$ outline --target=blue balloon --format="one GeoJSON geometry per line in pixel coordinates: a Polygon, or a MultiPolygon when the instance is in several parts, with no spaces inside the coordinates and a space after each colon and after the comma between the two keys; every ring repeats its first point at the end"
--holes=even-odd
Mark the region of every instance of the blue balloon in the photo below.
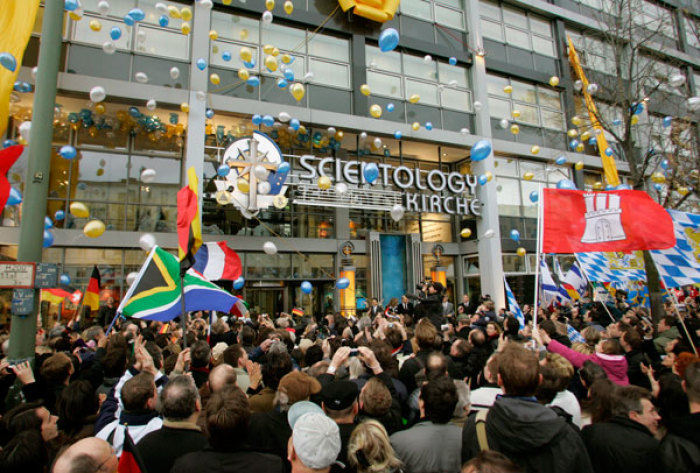
{"type": "Polygon", "coordinates": [[[663,127],[667,128],[667,127],[671,126],[673,118],[671,116],[667,116],[663,118],[663,123],[662,121],[663,127]]]}
{"type": "Polygon", "coordinates": [[[63,210],[59,210],[55,212],[54,216],[55,220],[60,221],[62,221],[65,217],[65,213],[63,210]]]}
{"type": "Polygon", "coordinates": [[[615,186],[613,186],[609,184],[605,186],[604,190],[607,191],[615,190],[615,186]]]}
{"type": "Polygon", "coordinates": [[[159,18],[159,25],[162,27],[167,27],[169,24],[169,20],[168,16],[164,15],[161,15],[159,18]]]}
{"type": "Polygon", "coordinates": [[[591,137],[588,142],[590,146],[596,146],[597,144],[597,139],[594,135],[594,137],[591,137]]]}
{"type": "Polygon", "coordinates": [[[23,93],[27,93],[32,91],[32,87],[28,82],[22,81],[16,81],[13,86],[13,89],[18,92],[23,93]]]}
{"type": "Polygon", "coordinates": [[[142,10],[138,8],[134,8],[128,12],[128,15],[132,17],[135,21],[140,21],[144,20],[145,16],[145,14],[142,10]]]}
{"type": "Polygon", "coordinates": [[[568,179],[561,179],[561,180],[557,182],[557,189],[573,190],[577,190],[575,183],[572,181],[568,179]]]}
{"type": "Polygon", "coordinates": [[[88,185],[84,182],[80,182],[77,184],[77,188],[80,190],[87,190],[88,185]]]}
{"type": "Polygon", "coordinates": [[[224,51],[222,54],[222,59],[227,62],[231,60],[232,59],[232,55],[230,51],[224,51]]]}
{"type": "Polygon", "coordinates": [[[246,82],[248,85],[255,87],[259,86],[260,82],[260,81],[259,77],[255,76],[251,76],[246,82]]]}
{"type": "Polygon", "coordinates": [[[519,242],[520,238],[520,234],[518,230],[516,229],[512,229],[510,233],[510,238],[516,242],[519,242]]]}
{"type": "Polygon", "coordinates": [[[374,163],[369,163],[364,167],[363,174],[365,179],[368,183],[373,184],[379,176],[379,171],[378,166],[374,163]]]}
{"type": "Polygon", "coordinates": [[[288,86],[288,82],[283,78],[279,78],[277,81],[277,84],[278,88],[283,89],[287,87],[288,86]]]}
{"type": "Polygon", "coordinates": [[[213,109],[209,108],[207,108],[205,112],[205,114],[206,118],[211,119],[214,117],[215,113],[213,109]]]}
{"type": "Polygon", "coordinates": [[[632,190],[631,186],[630,186],[627,184],[620,184],[614,189],[617,190],[632,190]]]}
{"type": "Polygon", "coordinates": [[[116,26],[113,26],[110,31],[110,35],[111,39],[116,41],[117,40],[122,36],[122,32],[120,28],[116,26]]]}
{"type": "Polygon", "coordinates": [[[69,145],[65,145],[60,148],[59,152],[60,156],[66,159],[73,159],[77,155],[77,151],[76,150],[73,146],[69,145]]]}
{"type": "Polygon", "coordinates": [[[644,110],[644,106],[642,103],[638,103],[638,104],[633,105],[632,110],[633,108],[633,113],[636,115],[640,115],[644,110]]]}
{"type": "Polygon", "coordinates": [[[474,162],[483,160],[487,158],[491,152],[492,148],[490,141],[486,140],[481,140],[474,144],[471,150],[471,161],[475,161],[474,162]]]}
{"type": "Polygon", "coordinates": [[[537,191],[531,191],[529,195],[529,198],[532,203],[534,203],[538,202],[539,196],[537,191]]]}
{"type": "Polygon", "coordinates": [[[655,183],[653,187],[657,192],[661,192],[663,188],[663,186],[661,184],[657,183],[655,183]]]}
{"type": "Polygon", "coordinates": [[[61,285],[70,285],[71,281],[71,280],[70,276],[66,273],[62,273],[59,279],[61,285]]]}
{"type": "Polygon", "coordinates": [[[622,125],[622,120],[620,119],[614,119],[612,122],[613,126],[618,126],[622,125]]]}
{"type": "Polygon", "coordinates": [[[449,64],[454,66],[455,65],[457,64],[457,58],[455,57],[450,57],[449,60],[449,64]]]}
{"type": "Polygon", "coordinates": [[[249,69],[254,69],[255,67],[255,62],[252,58],[251,61],[243,61],[244,66],[249,69]]]}
{"type": "Polygon", "coordinates": [[[128,111],[131,116],[135,118],[139,118],[141,117],[141,113],[137,107],[131,106],[133,107],[129,107],[128,111]]]}
{"type": "Polygon", "coordinates": [[[128,26],[134,26],[135,22],[134,18],[132,17],[128,14],[126,14],[123,19],[124,23],[128,26]]]}
{"type": "Polygon", "coordinates": [[[392,103],[390,103],[386,105],[386,111],[391,113],[392,112],[394,111],[395,107],[396,106],[392,103]]]}
{"type": "Polygon", "coordinates": [[[294,81],[295,77],[294,71],[292,69],[286,68],[283,73],[284,77],[287,81],[292,82],[294,81]]]}
{"type": "Polygon", "coordinates": [[[233,281],[233,287],[235,290],[239,290],[242,289],[245,284],[245,279],[242,277],[240,277],[233,281]]]}
{"type": "Polygon", "coordinates": [[[661,161],[660,165],[665,171],[668,167],[669,163],[667,159],[665,159],[661,161]]]}
{"type": "Polygon", "coordinates": [[[7,139],[2,142],[2,147],[3,149],[8,147],[13,146],[18,144],[15,140],[7,139]]]}
{"type": "Polygon", "coordinates": [[[23,199],[22,195],[20,191],[14,187],[12,187],[11,186],[9,195],[7,200],[6,205],[10,206],[13,205],[17,205],[21,203],[23,199]]]}
{"type": "Polygon", "coordinates": [[[12,54],[5,52],[0,53],[0,65],[12,72],[15,72],[17,66],[17,62],[15,58],[12,54]]]}
{"type": "Polygon", "coordinates": [[[298,119],[294,118],[293,117],[290,121],[290,126],[291,126],[293,130],[298,131],[300,127],[300,122],[298,119]]]}
{"type": "Polygon", "coordinates": [[[78,0],[65,0],[64,5],[64,9],[68,11],[73,11],[77,9],[79,5],[79,4],[78,0]]]}
{"type": "Polygon", "coordinates": [[[580,143],[577,139],[572,139],[569,144],[569,145],[571,149],[575,149],[580,143]]]}
{"type": "Polygon", "coordinates": [[[289,63],[288,61],[287,65],[291,65],[295,60],[295,56],[290,55],[289,58],[289,63]]]}
{"type": "Polygon", "coordinates": [[[342,277],[336,281],[336,287],[340,289],[345,289],[348,287],[349,287],[350,282],[348,278],[344,277],[342,277]]]}
{"type": "Polygon", "coordinates": [[[258,114],[254,114],[252,117],[252,123],[257,126],[258,124],[259,126],[262,122],[262,116],[258,114]]]}
{"type": "Polygon", "coordinates": [[[605,155],[609,157],[613,156],[614,152],[612,148],[609,147],[605,149],[605,155]]]}
{"type": "Polygon", "coordinates": [[[312,284],[308,281],[303,281],[301,284],[301,291],[305,294],[309,294],[311,293],[313,288],[312,284]]]}
{"type": "Polygon", "coordinates": [[[47,248],[52,246],[54,242],[54,234],[49,230],[44,230],[43,235],[43,248],[47,248]]]}
{"type": "Polygon", "coordinates": [[[433,125],[432,122],[426,122],[425,125],[425,129],[429,131],[433,129],[433,125]]]}
{"type": "Polygon", "coordinates": [[[402,132],[400,130],[396,130],[394,133],[394,138],[398,140],[400,140],[402,137],[402,132]]]}
{"type": "Polygon", "coordinates": [[[557,158],[555,162],[558,165],[564,165],[567,163],[567,159],[565,156],[561,156],[557,158]]]}
{"type": "Polygon", "coordinates": [[[488,177],[484,174],[483,174],[478,177],[478,181],[479,185],[483,186],[487,184],[488,182],[488,177]]]}
{"type": "Polygon", "coordinates": [[[196,65],[199,70],[204,71],[207,67],[207,62],[204,58],[200,58],[196,60],[196,65]]]}
{"type": "Polygon", "coordinates": [[[54,225],[52,219],[48,216],[45,217],[44,225],[44,229],[49,229],[53,227],[54,225]]]}
{"type": "Polygon", "coordinates": [[[398,45],[400,39],[399,34],[397,30],[393,28],[388,28],[383,30],[379,37],[379,47],[382,52],[388,52],[394,50],[398,45]]]}
{"type": "Polygon", "coordinates": [[[263,125],[270,127],[272,127],[274,124],[274,117],[270,115],[265,115],[262,117],[262,121],[263,125]]]}

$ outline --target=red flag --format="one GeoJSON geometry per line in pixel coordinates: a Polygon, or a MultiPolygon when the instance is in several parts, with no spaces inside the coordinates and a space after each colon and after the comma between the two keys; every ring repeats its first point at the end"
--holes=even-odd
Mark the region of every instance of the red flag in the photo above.
{"type": "Polygon", "coordinates": [[[2,211],[10,195],[10,184],[6,177],[7,173],[22,153],[24,148],[22,145],[14,145],[0,151],[0,212],[2,211]]]}
{"type": "Polygon", "coordinates": [[[118,465],[118,473],[146,473],[143,461],[126,427],[124,430],[125,435],[122,452],[118,465]]]}
{"type": "Polygon", "coordinates": [[[89,280],[85,294],[83,300],[83,305],[90,307],[91,310],[99,310],[99,304],[100,280],[100,276],[98,268],[94,266],[91,276],[89,280]]]}
{"type": "Polygon", "coordinates": [[[645,192],[628,190],[597,192],[551,189],[544,189],[542,251],[546,253],[605,252],[663,249],[673,247],[676,243],[673,224],[670,215],[645,192]]]}
{"type": "Polygon", "coordinates": [[[197,174],[192,166],[188,171],[188,186],[183,187],[177,194],[177,222],[178,244],[178,255],[182,269],[187,269],[193,265],[195,260],[194,256],[202,244],[201,229],[201,224],[198,203],[198,181],[197,174]]]}

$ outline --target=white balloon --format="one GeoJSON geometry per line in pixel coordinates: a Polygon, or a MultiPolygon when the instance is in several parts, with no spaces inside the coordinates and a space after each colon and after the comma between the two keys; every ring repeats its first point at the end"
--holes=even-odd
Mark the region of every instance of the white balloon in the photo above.
{"type": "Polygon", "coordinates": [[[156,109],[157,105],[157,103],[155,99],[149,99],[146,104],[146,107],[147,109],[152,111],[156,109]]]}
{"type": "Polygon", "coordinates": [[[264,195],[268,194],[271,190],[271,186],[269,182],[265,181],[259,183],[257,189],[258,193],[264,195]]]}
{"type": "Polygon", "coordinates": [[[377,137],[373,140],[373,143],[375,148],[379,148],[382,146],[382,142],[381,138],[377,137]]]}
{"type": "Polygon", "coordinates": [[[335,135],[337,131],[336,128],[332,127],[328,127],[327,132],[329,136],[333,136],[335,135]]]}
{"type": "Polygon", "coordinates": [[[470,134],[470,132],[469,128],[462,128],[460,131],[461,134],[470,134]]]}
{"type": "Polygon", "coordinates": [[[475,101],[473,105],[475,110],[478,111],[480,111],[482,107],[482,103],[479,101],[475,101]]]}
{"type": "Polygon", "coordinates": [[[105,89],[101,86],[95,86],[90,90],[89,95],[92,102],[97,103],[102,102],[106,97],[106,93],[105,89]]]}
{"type": "Polygon", "coordinates": [[[505,119],[500,120],[499,124],[501,128],[505,129],[508,127],[509,123],[509,121],[508,120],[504,118],[505,119]]]}
{"type": "Polygon", "coordinates": [[[126,282],[128,286],[131,286],[136,279],[138,275],[138,272],[130,272],[126,277],[126,282]]]}
{"type": "Polygon", "coordinates": [[[687,99],[687,106],[690,111],[697,111],[700,107],[700,97],[695,96],[687,99]]]}
{"type": "Polygon", "coordinates": [[[142,83],[144,84],[148,82],[148,77],[146,73],[142,72],[136,72],[134,77],[137,82],[142,83]]]}
{"type": "Polygon", "coordinates": [[[495,232],[493,229],[490,229],[486,230],[482,236],[484,237],[482,238],[488,239],[492,238],[495,236],[495,232]]]}
{"type": "Polygon", "coordinates": [[[272,242],[268,241],[263,244],[263,250],[266,254],[271,255],[275,255],[277,252],[277,248],[275,244],[272,242]]]}
{"type": "Polygon", "coordinates": [[[156,240],[154,236],[154,235],[147,233],[142,235],[139,239],[139,246],[145,251],[150,251],[156,244],[156,240]]]}
{"type": "Polygon", "coordinates": [[[106,41],[105,43],[104,41],[102,48],[105,53],[110,55],[115,53],[116,51],[116,47],[114,43],[110,41],[106,41]]]}
{"type": "Polygon", "coordinates": [[[19,129],[19,133],[22,139],[28,142],[30,141],[31,123],[31,121],[25,121],[20,124],[19,129]]]}
{"type": "Polygon", "coordinates": [[[105,0],[102,0],[98,2],[97,7],[97,11],[102,15],[106,15],[109,13],[110,7],[109,3],[105,0]]]}
{"type": "Polygon", "coordinates": [[[38,66],[36,66],[32,68],[31,72],[31,76],[33,80],[36,80],[38,70],[38,66]]]}
{"type": "Polygon", "coordinates": [[[405,213],[405,209],[402,205],[398,204],[397,204],[392,207],[392,208],[390,212],[391,216],[394,221],[400,221],[403,217],[405,213]]]}
{"type": "Polygon", "coordinates": [[[347,184],[340,182],[335,185],[335,192],[340,196],[344,195],[348,192],[348,188],[347,184]]]}
{"type": "Polygon", "coordinates": [[[166,4],[162,2],[159,2],[155,4],[155,9],[162,15],[168,15],[169,13],[168,8],[166,4]]]}
{"type": "Polygon", "coordinates": [[[142,43],[146,41],[146,31],[141,29],[137,32],[137,33],[136,37],[138,42],[142,43]]]}
{"type": "Polygon", "coordinates": [[[278,115],[279,120],[284,123],[289,122],[291,118],[290,114],[286,112],[280,112],[278,115]]]}
{"type": "Polygon", "coordinates": [[[141,173],[140,177],[142,182],[147,184],[150,183],[154,182],[156,177],[156,172],[155,170],[150,168],[145,168],[141,173]]]}
{"type": "Polygon", "coordinates": [[[213,5],[212,0],[201,0],[200,4],[204,7],[208,9],[211,9],[213,5]]]}
{"type": "Polygon", "coordinates": [[[581,91],[583,86],[583,82],[580,80],[576,80],[574,83],[574,89],[577,91],[581,91]]]}
{"type": "Polygon", "coordinates": [[[304,81],[310,81],[314,79],[314,73],[310,71],[311,72],[307,72],[304,76],[304,81]]]}
{"type": "Polygon", "coordinates": [[[685,75],[679,73],[672,75],[669,79],[669,84],[673,87],[679,87],[685,83],[686,79],[685,75]]]}
{"type": "Polygon", "coordinates": [[[599,87],[597,84],[593,83],[590,84],[589,84],[587,88],[587,92],[590,94],[594,94],[598,92],[599,88],[599,87]]]}
{"type": "Polygon", "coordinates": [[[426,63],[430,63],[432,60],[432,56],[428,54],[424,56],[424,62],[426,63]]]}
{"type": "Polygon", "coordinates": [[[458,85],[458,81],[455,79],[448,81],[448,86],[452,87],[456,87],[458,85]]]}
{"type": "Polygon", "coordinates": [[[360,140],[366,140],[368,136],[366,132],[362,131],[364,132],[361,132],[359,136],[360,140]]]}
{"type": "Polygon", "coordinates": [[[180,70],[176,67],[172,67],[169,72],[170,76],[172,79],[176,79],[178,78],[180,74],[180,70]]]}
{"type": "Polygon", "coordinates": [[[268,174],[267,168],[266,170],[265,167],[261,165],[256,165],[253,170],[253,172],[256,178],[261,179],[266,179],[268,174]]]}
{"type": "Polygon", "coordinates": [[[202,101],[204,101],[206,98],[206,94],[204,91],[198,90],[195,95],[197,100],[202,101]]]}
{"type": "Polygon", "coordinates": [[[262,15],[262,19],[263,23],[270,24],[273,20],[273,14],[269,11],[265,11],[262,15]]]}

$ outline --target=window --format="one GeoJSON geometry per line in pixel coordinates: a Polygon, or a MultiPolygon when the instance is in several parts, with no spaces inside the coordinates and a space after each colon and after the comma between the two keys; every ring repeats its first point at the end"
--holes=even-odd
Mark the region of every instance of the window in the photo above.
{"type": "Polygon", "coordinates": [[[489,106],[491,117],[500,119],[504,118],[533,126],[562,130],[566,129],[560,93],[550,88],[492,75],[488,75],[489,106]],[[508,94],[503,91],[508,84],[512,87],[512,93],[508,94]],[[513,118],[513,111],[518,111],[520,114],[518,118],[513,118]]]}
{"type": "Polygon", "coordinates": [[[464,13],[464,6],[462,0],[402,0],[400,6],[400,13],[406,15],[416,17],[422,20],[427,20],[448,27],[464,31],[466,30],[466,25],[464,13]]]}
{"type": "Polygon", "coordinates": [[[659,33],[670,38],[674,38],[674,24],[672,15],[670,11],[648,1],[643,1],[632,15],[632,21],[638,26],[650,31],[659,33]]]}
{"type": "Polygon", "coordinates": [[[295,80],[300,80],[310,71],[314,76],[309,82],[327,86],[346,89],[350,89],[350,45],[347,39],[311,32],[274,23],[261,28],[259,20],[213,11],[212,16],[212,24],[220,33],[217,41],[212,41],[212,49],[210,55],[210,63],[218,67],[237,70],[245,66],[239,54],[243,46],[251,50],[255,67],[249,69],[252,73],[281,78],[286,68],[294,72],[295,80]],[[278,67],[274,72],[265,67],[264,60],[269,55],[264,52],[265,45],[270,45],[280,50],[277,57],[278,67]],[[285,53],[292,58],[292,63],[284,64],[281,59],[285,53]],[[232,56],[229,60],[224,60],[224,54],[232,56]]]}
{"type": "Polygon", "coordinates": [[[700,49],[700,21],[696,18],[692,18],[684,17],[685,34],[687,43],[692,47],[700,49]]]}
{"type": "Polygon", "coordinates": [[[458,65],[453,66],[448,64],[435,61],[425,62],[423,57],[397,52],[382,53],[377,47],[366,45],[367,80],[373,95],[385,96],[392,98],[408,100],[411,95],[416,94],[420,95],[420,104],[429,105],[462,111],[471,111],[471,95],[467,69],[458,65]]]}
{"type": "Polygon", "coordinates": [[[557,58],[551,24],[547,19],[512,7],[502,6],[498,3],[482,0],[480,3],[482,32],[483,36],[497,41],[506,43],[544,55],[557,58]]]}

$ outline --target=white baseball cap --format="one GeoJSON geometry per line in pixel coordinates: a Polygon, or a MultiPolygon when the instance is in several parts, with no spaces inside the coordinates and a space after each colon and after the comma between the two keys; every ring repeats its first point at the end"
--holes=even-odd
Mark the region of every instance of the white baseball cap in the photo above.
{"type": "Polygon", "coordinates": [[[305,466],[312,469],[325,469],[335,462],[341,449],[341,441],[338,425],[323,413],[315,412],[308,412],[295,419],[293,427],[292,438],[294,449],[298,457],[305,466]]]}

